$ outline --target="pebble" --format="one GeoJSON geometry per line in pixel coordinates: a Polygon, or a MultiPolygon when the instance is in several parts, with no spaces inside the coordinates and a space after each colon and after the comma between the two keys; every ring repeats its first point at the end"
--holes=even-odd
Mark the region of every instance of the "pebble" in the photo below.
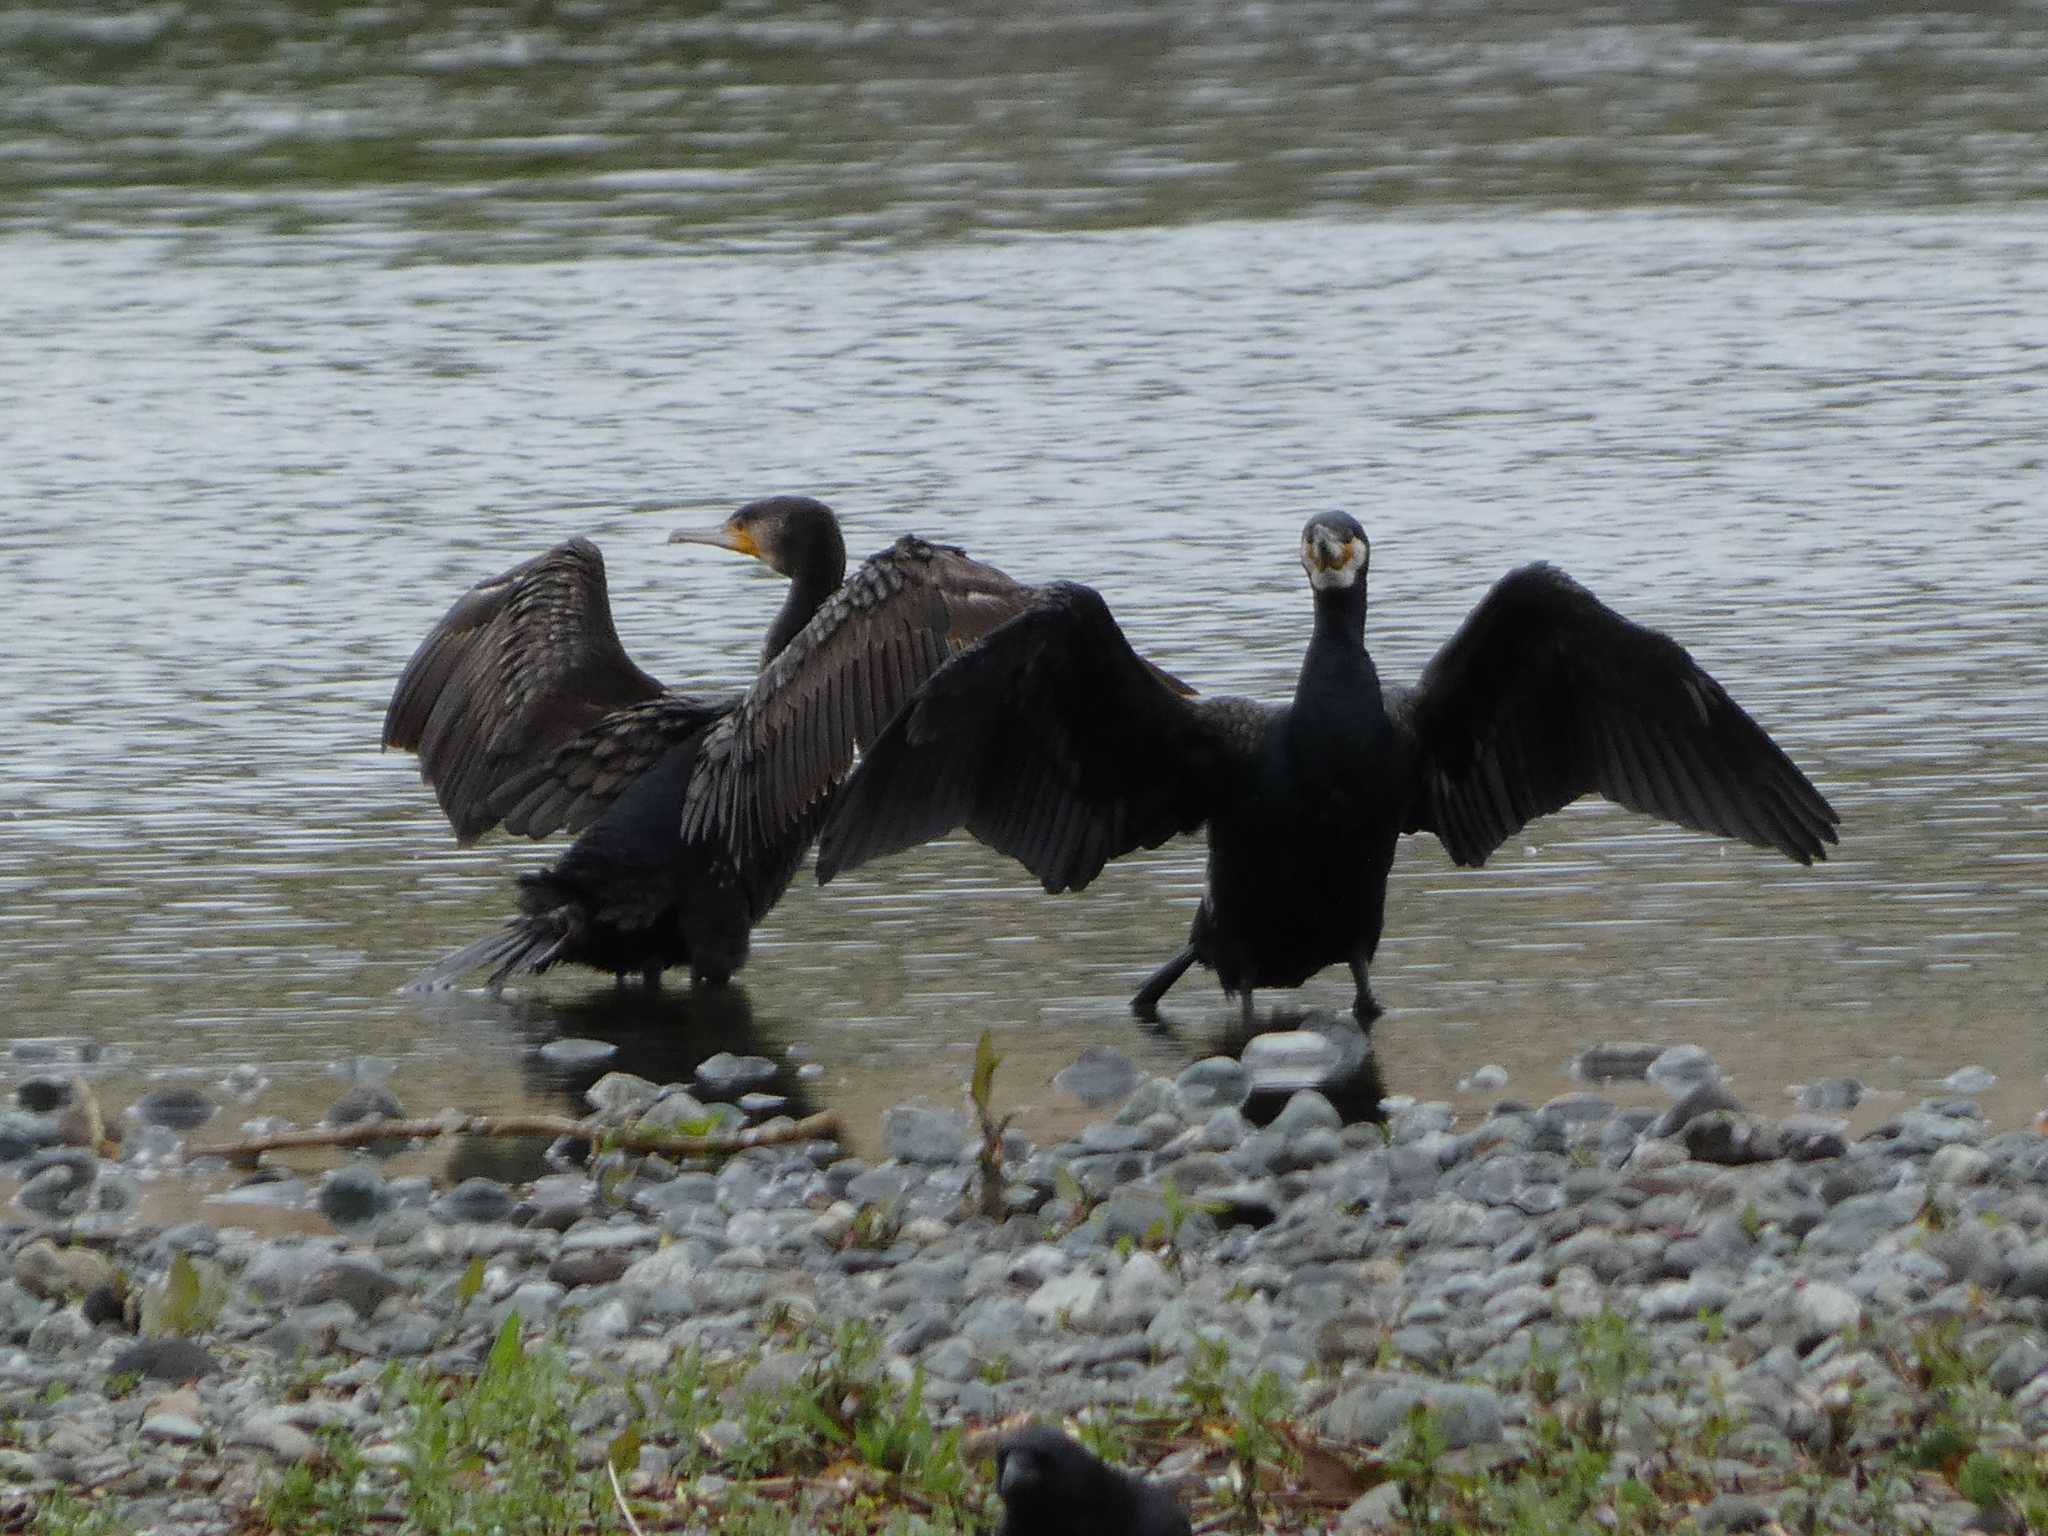
{"type": "Polygon", "coordinates": [[[205,1124],[217,1114],[218,1106],[206,1093],[190,1084],[172,1084],[148,1090],[130,1106],[130,1112],[145,1123],[175,1130],[190,1130],[205,1124]]]}
{"type": "Polygon", "coordinates": [[[767,1088],[780,1072],[777,1064],[768,1058],[753,1055],[741,1056],[728,1052],[719,1052],[700,1063],[695,1072],[695,1082],[700,1089],[716,1098],[729,1100],[747,1091],[767,1088]]]}
{"type": "Polygon", "coordinates": [[[536,1059],[544,1066],[558,1073],[578,1073],[593,1070],[614,1059],[620,1051],[615,1042],[575,1037],[564,1037],[544,1042],[535,1053],[536,1059]]]}
{"type": "Polygon", "coordinates": [[[324,1123],[331,1127],[344,1127],[375,1117],[398,1119],[403,1117],[403,1107],[393,1093],[379,1084],[360,1084],[347,1092],[331,1106],[324,1118],[324,1123]]]}
{"type": "Polygon", "coordinates": [[[889,1157],[908,1164],[937,1166],[959,1161],[969,1141],[970,1131],[965,1115],[925,1105],[912,1105],[886,1110],[883,1115],[884,1146],[889,1157]]]}
{"type": "Polygon", "coordinates": [[[1840,1114],[1857,1107],[1866,1092],[1861,1082],[1846,1078],[1826,1078],[1808,1085],[1799,1092],[1798,1101],[1801,1108],[1817,1113],[1840,1114]]]}
{"type": "Polygon", "coordinates": [[[1236,1111],[1251,1094],[1252,1075],[1242,1062],[1229,1057],[1215,1056],[1196,1061],[1182,1071],[1174,1081],[1173,1090],[1177,1106],[1184,1118],[1197,1119],[1219,1111],[1236,1111]]]}
{"type": "Polygon", "coordinates": [[[478,1176],[465,1179],[452,1190],[432,1202],[430,1210],[437,1219],[448,1223],[461,1222],[488,1224],[504,1222],[511,1214],[515,1201],[509,1189],[498,1181],[478,1176]]]}
{"type": "Polygon", "coordinates": [[[1943,1086],[1952,1092],[1962,1094],[1980,1094],[1988,1091],[1998,1083],[1998,1076],[1980,1065],[1970,1065],[1957,1070],[1944,1079],[1943,1086]]]}
{"type": "Polygon", "coordinates": [[[369,1163],[353,1162],[332,1171],[322,1182],[316,1196],[317,1207],[330,1223],[339,1228],[360,1226],[374,1220],[390,1207],[392,1198],[381,1173],[369,1163]]]}
{"type": "Polygon", "coordinates": [[[1140,1071],[1127,1055],[1113,1047],[1090,1046],[1071,1064],[1053,1078],[1054,1087],[1093,1108],[1117,1102],[1127,1097],[1140,1082],[1140,1071]]]}
{"type": "Polygon", "coordinates": [[[1644,1077],[1676,1097],[1681,1097],[1692,1088],[1721,1076],[1719,1069],[1709,1053],[1694,1044],[1673,1045],[1659,1053],[1645,1068],[1644,1077]]]}
{"type": "Polygon", "coordinates": [[[1573,1058],[1569,1068],[1574,1076],[1591,1083],[1624,1080],[1645,1081],[1651,1068],[1664,1055],[1664,1048],[1652,1043],[1627,1042],[1603,1044],[1587,1048],[1573,1058]]]}

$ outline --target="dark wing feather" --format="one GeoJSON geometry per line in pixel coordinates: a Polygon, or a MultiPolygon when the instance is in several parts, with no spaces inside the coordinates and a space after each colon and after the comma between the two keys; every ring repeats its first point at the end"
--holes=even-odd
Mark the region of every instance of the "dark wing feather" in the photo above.
{"type": "Polygon", "coordinates": [[[1030,607],[937,671],[872,744],[834,802],[819,840],[820,881],[877,856],[923,843],[963,823],[978,839],[1022,862],[1051,891],[1084,888],[1110,859],[1201,826],[1253,758],[1263,715],[1259,706],[1232,699],[1191,701],[1133,651],[1099,595],[1087,587],[1062,583],[1043,588],[1030,607]]]}
{"type": "Polygon", "coordinates": [[[468,843],[495,824],[494,796],[510,779],[543,763],[553,750],[617,709],[658,697],[663,686],[633,663],[619,642],[610,611],[602,556],[594,544],[578,537],[477,586],[458,599],[420,645],[399,680],[385,718],[382,745],[418,752],[423,781],[431,785],[459,840],[468,843]]]}
{"type": "MultiPolygon", "coordinates": [[[[536,764],[509,777],[486,798],[485,813],[511,833],[538,838],[563,829],[577,833],[675,747],[712,727],[732,711],[737,697],[705,701],[675,694],[666,694],[614,710],[589,729],[561,743],[536,764]]],[[[684,795],[678,789],[673,808],[679,815],[684,795]]]]}
{"type": "Polygon", "coordinates": [[[921,682],[950,656],[1023,609],[1034,590],[952,548],[907,536],[862,564],[762,671],[728,718],[706,742],[684,813],[684,836],[691,841],[725,840],[741,868],[762,860],[777,862],[792,837],[808,837],[828,796],[849,771],[857,748],[871,742],[921,682]]]}
{"type": "Polygon", "coordinates": [[[1389,710],[1413,738],[1417,778],[1404,830],[1433,830],[1456,863],[1477,866],[1526,823],[1593,791],[1639,812],[1778,851],[1804,864],[1825,857],[1825,846],[1836,842],[1837,813],[1771,738],[1676,641],[1622,617],[1561,571],[1539,563],[1513,571],[1494,587],[1430,663],[1414,690],[1388,690],[1389,710]]]}

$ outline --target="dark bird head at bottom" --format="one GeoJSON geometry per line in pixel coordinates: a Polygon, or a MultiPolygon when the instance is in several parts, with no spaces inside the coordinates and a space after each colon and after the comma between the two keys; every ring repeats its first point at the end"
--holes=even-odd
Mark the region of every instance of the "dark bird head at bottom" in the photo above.
{"type": "Polygon", "coordinates": [[[1189,1536],[1191,1529],[1187,1516],[1167,1489],[1142,1477],[1108,1465],[1071,1438],[1047,1426],[1032,1425],[1004,1434],[996,1444],[997,1486],[1006,1508],[996,1536],[1189,1536]]]}

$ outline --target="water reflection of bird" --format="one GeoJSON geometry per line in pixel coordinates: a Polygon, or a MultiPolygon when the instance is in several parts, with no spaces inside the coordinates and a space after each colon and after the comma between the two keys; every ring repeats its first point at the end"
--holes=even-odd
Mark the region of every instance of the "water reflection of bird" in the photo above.
{"type": "Polygon", "coordinates": [[[747,503],[713,530],[676,532],[671,541],[710,544],[758,558],[792,584],[763,644],[761,673],[743,694],[706,698],[670,690],[629,659],[614,628],[599,549],[576,538],[469,590],[428,634],[405,669],[387,711],[382,744],[413,751],[461,843],[496,827],[536,838],[563,828],[581,834],[554,864],[520,877],[520,917],[429,967],[412,986],[441,987],[473,968],[492,966],[491,984],[568,961],[657,984],[663,968],[688,964],[693,982],[724,983],[746,958],[751,930],[784,891],[853,755],[943,658],[1022,609],[1032,590],[954,549],[906,536],[846,574],[845,543],[832,510],[812,498],[783,496],[747,503]]]}
{"type": "Polygon", "coordinates": [[[836,800],[819,840],[819,879],[964,825],[979,839],[1024,863],[1051,892],[1086,887],[1110,858],[1207,826],[1209,880],[1186,947],[1147,980],[1131,1004],[1144,1017],[1195,961],[1212,968],[1227,993],[1241,993],[1248,1023],[1253,987],[1296,987],[1328,964],[1348,964],[1361,1023],[1378,1016],[1367,973],[1381,933],[1387,877],[1400,833],[1432,831],[1456,863],[1477,866],[1526,823],[1590,792],[1689,827],[1741,839],[1809,864],[1836,840],[1837,814],[1772,740],[1674,640],[1624,619],[1556,568],[1531,564],[1501,579],[1429,664],[1415,688],[1383,687],[1364,644],[1369,541],[1353,518],[1327,513],[1307,523],[1300,552],[1315,597],[1313,631],[1290,704],[1175,697],[1146,674],[1098,594],[1070,583],[1047,587],[1025,612],[937,671],[871,748],[836,800]]]}

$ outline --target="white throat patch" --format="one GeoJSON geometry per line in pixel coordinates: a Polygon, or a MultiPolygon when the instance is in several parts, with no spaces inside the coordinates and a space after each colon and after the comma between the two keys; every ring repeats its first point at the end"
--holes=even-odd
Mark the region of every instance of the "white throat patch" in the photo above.
{"type": "Polygon", "coordinates": [[[1341,560],[1335,563],[1326,563],[1330,554],[1335,553],[1329,545],[1312,538],[1303,540],[1302,562],[1314,589],[1347,588],[1355,584],[1367,568],[1368,546],[1362,539],[1352,538],[1341,547],[1341,560]]]}

